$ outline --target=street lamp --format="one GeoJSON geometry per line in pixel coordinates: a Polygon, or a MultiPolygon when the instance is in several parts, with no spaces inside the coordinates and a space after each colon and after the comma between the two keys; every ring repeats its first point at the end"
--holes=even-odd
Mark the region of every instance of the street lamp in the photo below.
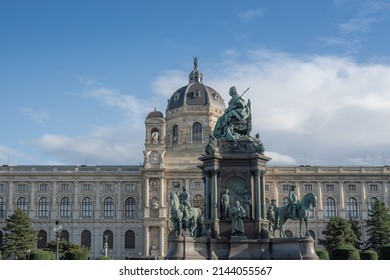
{"type": "Polygon", "coordinates": [[[56,260],[59,260],[59,246],[61,235],[62,229],[62,225],[60,220],[57,220],[55,223],[54,230],[56,234],[56,260]]]}

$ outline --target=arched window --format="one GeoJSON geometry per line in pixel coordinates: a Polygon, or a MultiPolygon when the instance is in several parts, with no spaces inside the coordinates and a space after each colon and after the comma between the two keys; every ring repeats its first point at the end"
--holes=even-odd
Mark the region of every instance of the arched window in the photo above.
{"type": "Polygon", "coordinates": [[[91,248],[91,232],[87,230],[84,230],[81,234],[81,245],[87,247],[87,248],[91,248]]]}
{"type": "Polygon", "coordinates": [[[287,197],[284,197],[282,200],[282,206],[287,206],[289,203],[289,201],[287,197]]]}
{"type": "Polygon", "coordinates": [[[124,215],[127,218],[134,218],[136,215],[136,202],[134,198],[132,197],[130,197],[125,200],[124,215]]]}
{"type": "MultiPolygon", "coordinates": [[[[5,201],[3,197],[0,197],[0,217],[5,217],[5,211],[6,213],[5,209],[6,211],[5,207],[6,203],[5,205],[5,201]]],[[[1,246],[1,242],[0,244],[1,246]]]]}
{"type": "Polygon", "coordinates": [[[40,230],[38,233],[37,247],[38,249],[42,249],[46,248],[47,240],[47,232],[43,230],[40,230]]]}
{"type": "Polygon", "coordinates": [[[61,233],[61,239],[64,240],[69,241],[69,232],[66,230],[62,230],[61,233]]]}
{"type": "Polygon", "coordinates": [[[93,214],[93,208],[92,199],[88,197],[87,197],[82,200],[82,217],[85,218],[91,218],[93,214]]]}
{"type": "Polygon", "coordinates": [[[70,218],[71,216],[71,203],[69,198],[67,197],[65,197],[60,200],[60,217],[65,218],[70,218]]]}
{"type": "Polygon", "coordinates": [[[109,230],[105,230],[107,231],[104,231],[103,236],[103,248],[104,248],[106,241],[107,243],[107,245],[109,249],[112,249],[113,247],[113,232],[109,230]]]}
{"type": "Polygon", "coordinates": [[[347,212],[348,218],[357,219],[358,217],[358,213],[357,200],[355,198],[351,197],[348,199],[347,212]]]}
{"type": "Polygon", "coordinates": [[[104,218],[112,218],[114,217],[115,209],[114,200],[110,197],[108,197],[104,199],[103,206],[103,214],[104,218]]]}
{"type": "Polygon", "coordinates": [[[192,202],[193,207],[197,207],[201,209],[205,208],[204,207],[204,200],[202,195],[198,194],[197,194],[193,197],[192,202]]]}
{"type": "Polygon", "coordinates": [[[127,232],[126,230],[125,237],[125,249],[134,249],[135,247],[135,235],[134,231],[130,230],[128,230],[127,232]]]}
{"type": "Polygon", "coordinates": [[[177,125],[174,125],[172,131],[172,144],[177,144],[179,140],[178,127],[177,125]]]}
{"type": "Polygon", "coordinates": [[[336,204],[334,199],[330,197],[329,196],[326,200],[325,205],[325,217],[330,219],[331,218],[336,217],[336,204]]]}
{"type": "Polygon", "coordinates": [[[202,126],[199,122],[195,122],[192,126],[192,141],[195,142],[202,142],[202,126]]]}
{"type": "Polygon", "coordinates": [[[373,208],[376,202],[378,202],[378,199],[375,197],[371,197],[368,204],[368,210],[371,211],[372,211],[373,208]]]}
{"type": "Polygon", "coordinates": [[[17,201],[16,205],[17,209],[21,209],[25,214],[27,214],[28,208],[27,201],[25,197],[20,197],[17,201]]]}
{"type": "Polygon", "coordinates": [[[43,197],[39,199],[38,204],[38,217],[48,217],[49,215],[49,206],[48,199],[45,197],[43,197]]]}

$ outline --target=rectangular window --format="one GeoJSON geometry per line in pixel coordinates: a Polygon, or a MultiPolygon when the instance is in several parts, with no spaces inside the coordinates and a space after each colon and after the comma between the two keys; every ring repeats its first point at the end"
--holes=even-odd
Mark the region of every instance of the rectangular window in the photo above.
{"type": "Polygon", "coordinates": [[[194,184],[193,183],[195,189],[201,189],[203,187],[203,183],[200,181],[195,181],[194,184]]]}
{"type": "Polygon", "coordinates": [[[91,191],[91,188],[92,190],[91,184],[83,184],[82,187],[82,191],[91,191]]]}
{"type": "Polygon", "coordinates": [[[1,182],[0,187],[0,191],[5,191],[5,184],[2,184],[1,182]]]}
{"type": "Polygon", "coordinates": [[[180,188],[180,182],[178,181],[172,181],[172,188],[180,188]]]}
{"type": "Polygon", "coordinates": [[[378,185],[376,184],[370,184],[369,189],[370,187],[370,192],[378,192],[378,185]]]}
{"type": "Polygon", "coordinates": [[[290,189],[290,184],[283,184],[283,191],[289,191],[290,189]]]}
{"type": "Polygon", "coordinates": [[[127,184],[126,187],[126,191],[136,191],[136,187],[135,184],[127,184]]]}
{"type": "Polygon", "coordinates": [[[17,190],[20,191],[27,191],[28,186],[26,185],[28,184],[18,184],[17,186],[17,190]]]}
{"type": "Polygon", "coordinates": [[[327,192],[333,192],[335,189],[333,184],[326,184],[325,188],[327,192]]]}
{"type": "Polygon", "coordinates": [[[105,184],[104,189],[106,191],[112,191],[112,184],[105,184]]]}
{"type": "Polygon", "coordinates": [[[348,187],[348,191],[352,192],[356,192],[356,185],[354,184],[349,184],[348,187]]]}
{"type": "Polygon", "coordinates": [[[69,184],[61,184],[61,191],[66,192],[70,190],[69,184]]]}
{"type": "Polygon", "coordinates": [[[48,189],[48,185],[46,184],[40,184],[39,187],[39,191],[47,191],[48,189]]]}
{"type": "Polygon", "coordinates": [[[266,184],[265,187],[265,191],[270,191],[270,185],[266,184]]]}
{"type": "Polygon", "coordinates": [[[306,184],[304,185],[305,191],[310,192],[313,190],[312,184],[306,184]]]}

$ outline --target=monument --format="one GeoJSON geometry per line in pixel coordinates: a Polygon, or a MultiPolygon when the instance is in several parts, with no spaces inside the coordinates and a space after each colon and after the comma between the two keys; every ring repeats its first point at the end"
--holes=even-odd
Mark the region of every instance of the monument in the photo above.
{"type": "Polygon", "coordinates": [[[182,216],[192,216],[197,210],[187,208],[191,214],[186,213],[186,208],[178,197],[183,194],[185,190],[180,194],[171,193],[171,218],[174,228],[170,238],[167,259],[318,259],[314,249],[314,240],[308,234],[308,211],[305,207],[315,206],[316,201],[315,196],[305,199],[305,205],[299,204],[297,198],[288,206],[267,208],[265,194],[265,179],[266,163],[271,159],[264,154],[265,149],[258,132],[255,137],[251,137],[252,123],[251,105],[250,100],[246,102],[242,96],[250,89],[239,95],[233,85],[229,90],[230,100],[224,114],[219,117],[215,125],[213,133],[209,137],[209,142],[205,148],[205,154],[199,158],[204,184],[204,191],[205,205],[202,215],[203,219],[190,221],[182,216]],[[276,239],[275,234],[277,227],[282,231],[283,224],[288,219],[298,219],[306,224],[306,233],[296,238],[285,238],[284,233],[280,233],[280,237],[276,239]]]}

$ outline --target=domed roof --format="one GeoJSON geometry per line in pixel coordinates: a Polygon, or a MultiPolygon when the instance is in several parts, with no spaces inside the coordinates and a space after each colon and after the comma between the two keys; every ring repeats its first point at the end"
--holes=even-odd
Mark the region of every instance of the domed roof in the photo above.
{"type": "Polygon", "coordinates": [[[155,110],[157,109],[155,107],[154,111],[150,112],[147,116],[147,118],[163,118],[163,113],[159,111],[155,110]]]}
{"type": "Polygon", "coordinates": [[[203,84],[202,73],[198,69],[198,62],[196,56],[194,59],[194,67],[193,71],[189,75],[189,84],[180,88],[174,92],[168,102],[167,110],[173,110],[177,108],[181,107],[185,105],[192,106],[208,106],[208,105],[216,108],[220,110],[224,110],[225,108],[224,100],[216,90],[208,86],[203,84]]]}

